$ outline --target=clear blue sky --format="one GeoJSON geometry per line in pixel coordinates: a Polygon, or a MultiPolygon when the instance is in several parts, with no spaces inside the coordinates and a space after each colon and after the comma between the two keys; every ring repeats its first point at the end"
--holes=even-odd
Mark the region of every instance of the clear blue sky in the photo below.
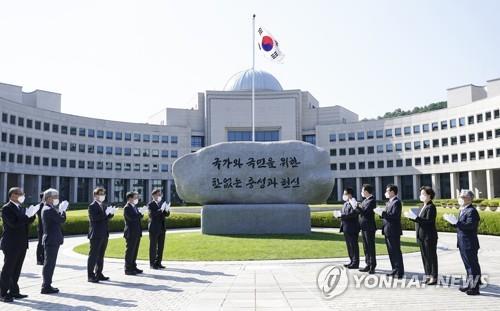
{"type": "Polygon", "coordinates": [[[486,80],[500,77],[500,0],[443,0],[437,1],[407,0],[347,1],[116,1],[18,0],[0,2],[0,82],[22,85],[29,91],[37,88],[63,93],[63,112],[116,120],[144,122],[148,116],[164,107],[191,107],[196,105],[196,92],[222,89],[227,79],[236,72],[251,67],[251,14],[257,14],[257,24],[265,27],[276,36],[286,57],[284,64],[274,64],[261,57],[257,57],[257,67],[272,72],[286,89],[300,89],[310,91],[319,101],[321,106],[342,105],[365,117],[371,118],[399,107],[405,109],[446,99],[446,88],[469,83],[484,84],[486,80]]]}

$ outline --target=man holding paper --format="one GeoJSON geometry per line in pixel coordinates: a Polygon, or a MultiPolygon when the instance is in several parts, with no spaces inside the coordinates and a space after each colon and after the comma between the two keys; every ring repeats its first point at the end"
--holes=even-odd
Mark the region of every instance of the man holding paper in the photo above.
{"type": "Polygon", "coordinates": [[[402,234],[401,221],[402,204],[400,200],[397,196],[398,190],[397,186],[393,185],[388,185],[386,188],[385,197],[389,200],[386,205],[386,211],[381,211],[378,207],[376,210],[383,220],[382,234],[384,235],[387,248],[391,264],[392,271],[386,275],[398,277],[398,279],[403,278],[404,272],[404,267],[402,253],[401,251],[400,238],[402,234]]]}
{"type": "Polygon", "coordinates": [[[165,223],[165,217],[170,216],[170,204],[162,200],[162,193],[161,189],[157,188],[152,191],[152,200],[148,203],[149,217],[148,232],[149,230],[150,248],[149,252],[150,264],[151,269],[163,269],[166,267],[161,264],[164,247],[166,226],[165,223]]]}
{"type": "MultiPolygon", "coordinates": [[[[352,188],[346,188],[344,191],[343,198],[344,204],[342,209],[340,213],[341,224],[340,228],[340,232],[343,232],[350,260],[350,263],[343,265],[350,269],[359,269],[359,251],[358,238],[360,230],[360,227],[358,219],[358,212],[356,209],[357,204],[356,200],[352,196],[352,188]]],[[[336,215],[339,216],[338,212],[336,215]]]]}
{"type": "Polygon", "coordinates": [[[106,197],[104,188],[98,187],[93,191],[94,201],[88,206],[89,224],[90,228],[89,229],[88,237],[90,241],[90,245],[89,256],[87,264],[88,282],[96,283],[100,281],[110,280],[106,277],[102,274],[104,261],[104,255],[107,247],[109,235],[108,222],[113,217],[116,210],[113,206],[106,207],[103,203],[106,197]]]}
{"type": "Polygon", "coordinates": [[[143,271],[137,268],[136,260],[137,258],[140,242],[142,235],[141,220],[144,214],[147,209],[143,207],[140,211],[137,207],[138,201],[138,192],[132,191],[126,194],[127,203],[124,208],[124,217],[125,221],[124,236],[126,240],[125,265],[125,275],[134,275],[142,273],[143,271]]]}
{"type": "Polygon", "coordinates": [[[437,246],[438,235],[436,227],[436,208],[432,201],[435,195],[434,190],[428,186],[424,186],[420,188],[420,201],[423,202],[423,206],[417,214],[411,210],[405,213],[406,217],[415,222],[415,226],[417,241],[419,245],[425,273],[426,277],[424,283],[428,285],[436,285],[438,278],[438,269],[437,246]]]}
{"type": "Polygon", "coordinates": [[[0,242],[0,248],[4,254],[4,264],[0,276],[0,301],[5,302],[11,302],[15,299],[20,299],[28,297],[20,293],[18,282],[28,247],[28,234],[29,226],[35,219],[35,215],[38,210],[38,206],[31,206],[27,209],[22,206],[25,199],[25,195],[23,189],[18,187],[12,187],[8,192],[9,202],[2,207],[1,213],[3,228],[3,233],[0,242]]]}
{"type": "Polygon", "coordinates": [[[468,295],[480,295],[479,286],[480,286],[481,270],[478,259],[479,244],[478,235],[478,229],[480,218],[479,214],[475,207],[471,204],[474,196],[473,192],[469,190],[462,190],[459,198],[460,212],[458,220],[453,215],[449,215],[445,219],[453,225],[457,230],[457,246],[458,248],[467,273],[467,283],[460,287],[460,291],[464,292],[468,295]]]}
{"type": "Polygon", "coordinates": [[[52,279],[57,259],[59,248],[63,244],[64,238],[61,225],[66,221],[66,211],[69,203],[66,200],[59,204],[59,192],[55,189],[47,189],[44,193],[43,199],[45,203],[41,214],[43,226],[43,233],[42,242],[44,249],[44,261],[42,273],[43,279],[41,294],[54,294],[59,292],[59,289],[52,287],[52,279]]]}
{"type": "Polygon", "coordinates": [[[376,207],[376,200],[373,194],[373,186],[369,184],[363,184],[361,194],[364,199],[361,204],[357,209],[359,213],[359,220],[362,238],[366,266],[358,271],[365,272],[369,272],[369,274],[375,274],[376,261],[375,238],[376,227],[374,211],[376,207]]]}

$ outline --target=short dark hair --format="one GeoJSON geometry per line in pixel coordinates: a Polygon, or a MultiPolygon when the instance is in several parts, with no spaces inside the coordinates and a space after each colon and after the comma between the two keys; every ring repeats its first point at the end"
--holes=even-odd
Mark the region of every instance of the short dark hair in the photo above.
{"type": "Polygon", "coordinates": [[[393,184],[390,184],[386,186],[386,190],[389,189],[389,191],[393,191],[397,196],[398,192],[398,188],[397,186],[393,184]]]}
{"type": "Polygon", "coordinates": [[[345,189],[344,187],[344,192],[346,192],[348,194],[352,195],[353,191],[354,190],[350,187],[346,187],[345,189]]]}
{"type": "Polygon", "coordinates": [[[19,187],[13,187],[11,188],[10,188],[8,192],[8,195],[9,199],[12,195],[16,194],[20,195],[24,193],[23,189],[19,187]]]}
{"type": "Polygon", "coordinates": [[[370,184],[363,184],[362,189],[363,189],[370,194],[373,194],[373,186],[370,184]]]}
{"type": "Polygon", "coordinates": [[[44,192],[40,192],[39,195],[40,200],[42,200],[44,196],[44,192]]]}
{"type": "Polygon", "coordinates": [[[126,200],[130,200],[128,199],[135,197],[133,196],[138,195],[138,192],[134,191],[129,191],[131,192],[127,192],[126,195],[126,200]]]}
{"type": "Polygon", "coordinates": [[[420,191],[424,190],[426,194],[430,196],[431,200],[434,199],[435,195],[435,191],[431,188],[433,187],[427,186],[422,186],[420,189],[420,191]]]}
{"type": "Polygon", "coordinates": [[[151,193],[151,195],[155,195],[162,192],[162,189],[160,188],[155,188],[151,193]]]}
{"type": "Polygon", "coordinates": [[[106,193],[105,189],[102,187],[98,187],[93,190],[93,194],[94,196],[98,195],[102,192],[104,194],[106,193]]]}

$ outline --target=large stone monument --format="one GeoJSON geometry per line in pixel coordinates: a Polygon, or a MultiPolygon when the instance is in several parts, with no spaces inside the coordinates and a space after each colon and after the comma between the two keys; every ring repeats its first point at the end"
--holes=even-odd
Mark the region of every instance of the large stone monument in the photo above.
{"type": "Polygon", "coordinates": [[[311,144],[299,141],[281,141],[279,142],[236,142],[220,143],[206,147],[177,159],[173,165],[173,175],[178,195],[186,202],[202,204],[202,232],[206,234],[297,234],[310,233],[310,210],[307,204],[324,203],[332,191],[334,180],[330,169],[328,152],[311,144]]]}

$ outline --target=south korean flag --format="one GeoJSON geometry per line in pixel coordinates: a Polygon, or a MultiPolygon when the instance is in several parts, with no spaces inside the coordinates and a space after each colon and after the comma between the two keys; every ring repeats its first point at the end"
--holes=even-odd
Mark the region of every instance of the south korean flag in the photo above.
{"type": "Polygon", "coordinates": [[[279,63],[283,63],[283,59],[285,55],[280,50],[278,42],[270,33],[260,26],[257,31],[257,37],[256,35],[257,44],[260,50],[265,56],[271,60],[279,63]]]}

